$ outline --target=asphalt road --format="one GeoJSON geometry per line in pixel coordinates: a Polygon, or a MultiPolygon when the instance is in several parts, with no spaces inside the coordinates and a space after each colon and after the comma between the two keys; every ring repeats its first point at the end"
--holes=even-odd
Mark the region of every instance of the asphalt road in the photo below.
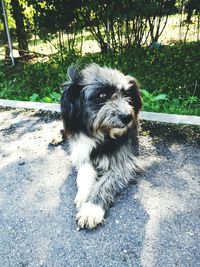
{"type": "Polygon", "coordinates": [[[72,168],[67,150],[67,143],[61,146],[55,147],[49,145],[50,140],[61,126],[61,122],[54,115],[42,114],[37,114],[33,111],[8,110],[2,109],[0,113],[0,267],[25,267],[34,266],[56,267],[69,266],[100,267],[106,266],[119,267],[154,267],[188,266],[200,267],[200,129],[193,127],[181,127],[157,124],[143,123],[140,135],[140,158],[146,165],[146,170],[144,174],[138,177],[138,182],[133,184],[119,195],[107,215],[106,222],[95,230],[84,230],[78,231],[75,219],[76,212],[73,202],[76,193],[75,172],[72,168]]]}

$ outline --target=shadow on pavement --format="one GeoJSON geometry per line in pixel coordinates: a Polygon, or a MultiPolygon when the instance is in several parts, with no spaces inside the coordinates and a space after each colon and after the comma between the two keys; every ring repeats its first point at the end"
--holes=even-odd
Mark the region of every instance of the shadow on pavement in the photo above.
{"type": "Polygon", "coordinates": [[[137,183],[131,185],[117,196],[114,204],[108,212],[105,224],[94,230],[82,230],[77,233],[75,220],[76,212],[73,202],[76,194],[76,173],[71,167],[68,150],[67,143],[57,147],[49,146],[50,137],[56,128],[60,129],[61,122],[53,119],[44,120],[40,117],[34,117],[28,113],[24,114],[20,112],[13,115],[8,111],[1,111],[3,114],[1,123],[5,131],[0,131],[1,164],[0,169],[0,219],[1,223],[0,234],[0,267],[24,266],[82,266],[86,267],[107,266],[121,267],[186,266],[198,266],[199,260],[199,211],[200,193],[199,146],[192,141],[182,142],[156,135],[147,125],[140,138],[140,149],[141,159],[147,167],[145,173],[138,177],[137,183]]]}

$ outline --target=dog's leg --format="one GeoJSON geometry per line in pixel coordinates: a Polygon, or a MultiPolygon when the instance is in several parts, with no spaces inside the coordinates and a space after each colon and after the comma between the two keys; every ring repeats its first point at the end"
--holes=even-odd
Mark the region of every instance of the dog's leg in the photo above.
{"type": "Polygon", "coordinates": [[[100,180],[96,183],[94,188],[93,189],[87,202],[82,205],[80,210],[77,216],[78,225],[82,228],[84,227],[93,228],[104,221],[104,216],[105,212],[113,201],[115,196],[122,188],[126,187],[129,182],[128,176],[126,177],[118,175],[111,171],[109,171],[102,176],[100,180]]]}
{"type": "Polygon", "coordinates": [[[91,164],[87,163],[84,163],[80,168],[78,172],[77,179],[77,183],[78,191],[75,199],[74,202],[76,204],[76,208],[79,209],[81,208],[82,204],[86,202],[87,201],[90,194],[93,189],[94,185],[95,186],[97,174],[95,170],[91,164]]]}

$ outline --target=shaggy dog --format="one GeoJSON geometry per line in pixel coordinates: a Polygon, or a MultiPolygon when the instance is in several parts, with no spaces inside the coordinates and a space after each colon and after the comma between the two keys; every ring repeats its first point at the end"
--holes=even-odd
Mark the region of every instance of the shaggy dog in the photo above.
{"type": "Polygon", "coordinates": [[[68,137],[70,146],[72,163],[76,168],[78,172],[77,177],[77,183],[78,191],[75,200],[77,211],[76,217],[79,228],[94,228],[103,222],[105,214],[113,200],[115,195],[122,189],[127,186],[141,168],[136,158],[137,150],[137,139],[138,113],[142,106],[138,83],[135,78],[123,74],[117,70],[105,67],[101,67],[96,64],[91,64],[79,72],[74,65],[68,69],[68,74],[69,80],[64,84],[65,88],[61,100],[61,110],[64,127],[64,134],[68,137]]]}

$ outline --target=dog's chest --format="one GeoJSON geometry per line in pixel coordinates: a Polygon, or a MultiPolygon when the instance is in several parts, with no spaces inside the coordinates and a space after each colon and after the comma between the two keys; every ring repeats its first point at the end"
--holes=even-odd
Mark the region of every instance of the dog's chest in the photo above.
{"type": "Polygon", "coordinates": [[[70,143],[71,157],[72,163],[78,170],[83,163],[91,161],[90,160],[90,154],[92,150],[92,149],[96,147],[96,144],[94,140],[88,137],[84,134],[79,134],[73,138],[70,143]]]}

